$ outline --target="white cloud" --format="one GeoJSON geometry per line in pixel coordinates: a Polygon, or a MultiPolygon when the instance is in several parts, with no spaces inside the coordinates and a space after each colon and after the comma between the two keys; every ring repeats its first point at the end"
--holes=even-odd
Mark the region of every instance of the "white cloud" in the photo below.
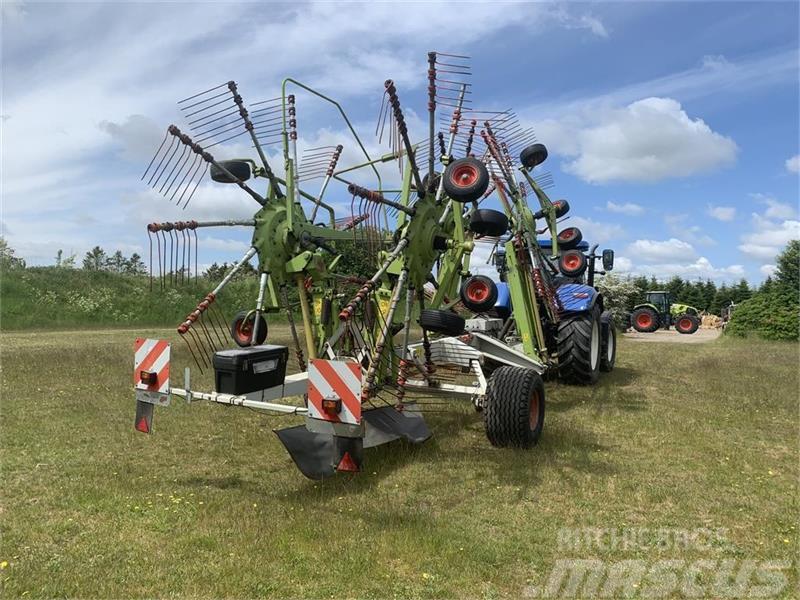
{"type": "Polygon", "coordinates": [[[683,177],[708,172],[733,164],[739,149],[732,139],[715,132],[700,118],[692,118],[684,111],[679,102],[670,98],[649,97],[632,103],[625,107],[600,110],[587,110],[560,120],[547,120],[536,125],[539,138],[549,140],[549,147],[570,159],[561,166],[565,171],[591,183],[606,183],[614,181],[652,182],[674,177],[683,177]]]}
{"type": "Polygon", "coordinates": [[[742,243],[738,246],[739,250],[752,259],[765,263],[771,263],[779,253],[783,250],[790,240],[800,239],[800,221],[791,219],[779,220],[774,220],[764,215],[753,213],[752,218],[753,230],[740,238],[742,243]]]}
{"type": "Polygon", "coordinates": [[[643,214],[645,210],[644,207],[634,203],[630,203],[618,204],[608,200],[606,204],[606,209],[610,212],[632,216],[637,216],[643,214]]]}
{"type": "Polygon", "coordinates": [[[638,260],[632,260],[626,257],[620,257],[615,260],[617,272],[639,275],[654,276],[660,279],[668,278],[676,275],[686,279],[712,279],[717,281],[739,279],[745,276],[746,272],[742,265],[734,264],[724,267],[716,267],[705,257],[701,256],[695,260],[688,262],[667,262],[655,264],[642,263],[638,260]]]}
{"type": "Polygon", "coordinates": [[[785,161],[785,167],[789,172],[794,173],[800,173],[800,155],[796,155],[791,157],[785,161]]]}
{"type": "Polygon", "coordinates": [[[766,277],[774,275],[778,267],[774,264],[763,264],[759,269],[760,273],[766,277]]]}
{"type": "Polygon", "coordinates": [[[753,193],[749,195],[762,204],[768,206],[764,212],[764,217],[771,219],[791,219],[795,217],[797,213],[797,208],[787,203],[783,203],[772,197],[766,194],[760,193],[753,193]]]}
{"type": "Polygon", "coordinates": [[[669,214],[665,215],[664,220],[671,235],[690,243],[705,246],[715,245],[716,241],[703,231],[705,231],[700,225],[692,224],[694,218],[687,214],[683,213],[681,214],[669,214]]]}
{"type": "Polygon", "coordinates": [[[626,235],[624,228],[618,224],[605,222],[596,221],[590,218],[575,216],[570,216],[570,219],[565,219],[561,227],[576,226],[582,231],[583,239],[592,244],[596,243],[600,244],[617,241],[626,235]]]}
{"type": "Polygon", "coordinates": [[[735,218],[736,212],[736,207],[716,206],[709,204],[706,211],[708,215],[720,221],[727,222],[731,221],[735,218]]]}
{"type": "Polygon", "coordinates": [[[648,240],[637,240],[630,244],[626,250],[626,254],[635,258],[636,262],[649,263],[668,263],[672,261],[682,261],[694,259],[697,253],[692,245],[684,241],[674,238],[664,241],[648,240]]]}

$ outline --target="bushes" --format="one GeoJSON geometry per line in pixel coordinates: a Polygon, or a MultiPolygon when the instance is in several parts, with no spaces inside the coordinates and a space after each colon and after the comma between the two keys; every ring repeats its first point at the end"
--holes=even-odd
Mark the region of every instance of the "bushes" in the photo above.
{"type": "Polygon", "coordinates": [[[726,328],[726,333],[737,336],[744,336],[750,334],[755,334],[770,340],[780,340],[797,341],[800,336],[800,304],[796,294],[785,288],[777,291],[757,294],[753,297],[737,306],[726,328]]]}

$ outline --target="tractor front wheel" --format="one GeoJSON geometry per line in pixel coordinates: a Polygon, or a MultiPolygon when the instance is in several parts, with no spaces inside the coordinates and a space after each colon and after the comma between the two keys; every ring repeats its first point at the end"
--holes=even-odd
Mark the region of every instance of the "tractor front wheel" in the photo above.
{"type": "Polygon", "coordinates": [[[595,384],[599,377],[601,350],[601,327],[599,310],[595,308],[591,311],[564,318],[559,322],[557,335],[558,373],[560,379],[568,383],[581,384],[595,384]]]}
{"type": "Polygon", "coordinates": [[[614,368],[616,356],[616,338],[617,334],[615,321],[613,315],[610,311],[604,311],[601,316],[601,326],[602,342],[601,347],[600,370],[604,372],[611,372],[614,368]]]}
{"type": "Polygon", "coordinates": [[[696,332],[700,324],[700,320],[693,315],[688,314],[679,315],[674,322],[675,329],[682,334],[692,334],[696,332]]]}
{"type": "Polygon", "coordinates": [[[631,325],[636,331],[649,333],[655,331],[659,326],[659,321],[657,313],[651,309],[646,307],[643,307],[635,310],[631,315],[631,325]]]}
{"type": "Polygon", "coordinates": [[[543,380],[536,371],[522,367],[502,366],[493,372],[488,382],[484,413],[484,424],[487,437],[493,446],[528,448],[536,444],[542,432],[545,409],[545,393],[543,380]]]}

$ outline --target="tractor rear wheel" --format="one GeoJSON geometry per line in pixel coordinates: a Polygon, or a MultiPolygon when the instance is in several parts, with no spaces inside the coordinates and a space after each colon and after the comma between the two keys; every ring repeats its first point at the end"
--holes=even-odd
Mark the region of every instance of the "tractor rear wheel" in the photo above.
{"type": "Polygon", "coordinates": [[[696,332],[700,325],[700,321],[696,316],[688,314],[682,314],[677,317],[674,322],[675,329],[682,334],[692,334],[696,332]]]}
{"type": "Polygon", "coordinates": [[[440,333],[450,336],[454,336],[459,335],[464,332],[465,324],[464,318],[448,310],[430,309],[425,309],[420,312],[419,323],[424,330],[440,333]]]}
{"type": "Polygon", "coordinates": [[[602,342],[601,347],[600,370],[604,372],[611,372],[614,368],[616,356],[616,338],[617,334],[615,321],[613,315],[610,311],[604,311],[601,315],[601,328],[602,342]]]}
{"type": "Polygon", "coordinates": [[[504,447],[508,446],[528,448],[536,444],[542,432],[545,410],[545,395],[543,379],[536,371],[522,367],[502,366],[493,372],[488,382],[484,413],[484,424],[487,437],[493,446],[504,447]]]}
{"type": "Polygon", "coordinates": [[[559,322],[557,334],[558,372],[559,378],[567,383],[582,384],[593,384],[598,380],[601,358],[601,329],[599,309],[595,307],[591,311],[564,318],[559,322]]]}
{"type": "Polygon", "coordinates": [[[631,325],[637,332],[654,332],[659,326],[659,319],[657,313],[649,307],[643,307],[635,310],[631,315],[631,325]]]}

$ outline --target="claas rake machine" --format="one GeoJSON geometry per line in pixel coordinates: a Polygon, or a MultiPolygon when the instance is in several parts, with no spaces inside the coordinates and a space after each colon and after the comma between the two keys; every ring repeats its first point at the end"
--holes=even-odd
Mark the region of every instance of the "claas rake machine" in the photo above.
{"type": "Polygon", "coordinates": [[[142,178],[168,199],[186,208],[206,173],[217,183],[237,186],[260,206],[251,220],[151,223],[151,277],[162,286],[191,278],[192,250],[197,278],[197,229],[222,226],[251,227],[252,244],[244,256],[176,328],[199,370],[214,370],[215,391],[192,391],[190,368],[185,369],[183,388],[170,386],[170,345],[163,340],[137,339],[135,348],[136,430],[151,433],[155,405],[167,405],[174,396],[303,417],[302,424],[275,431],[302,474],[318,480],[340,471],[361,471],[365,449],[402,438],[420,444],[431,436],[423,414],[456,398],[468,399],[483,414],[487,436],[492,445],[530,447],[538,441],[544,423],[545,397],[543,377],[557,373],[584,384],[597,378],[573,376],[586,366],[558,349],[562,328],[583,313],[591,313],[587,362],[590,370],[599,368],[601,298],[591,286],[578,282],[589,260],[594,273],[594,249],[570,270],[571,245],[580,234],[575,227],[557,233],[557,221],[569,210],[566,201],[551,202],[544,191],[550,175],[531,175],[547,154],[529,129],[521,128],[513,111],[482,111],[472,107],[467,57],[431,52],[428,56],[428,131],[421,141],[413,142],[394,81],[385,81],[376,135],[390,144],[390,153],[372,159],[338,102],[293,79],[284,80],[279,98],[246,105],[233,81],[179,102],[187,127],[171,126],[142,178]],[[342,146],[309,149],[298,162],[297,103],[299,92],[335,106],[364,161],[341,167],[342,146]],[[260,281],[254,306],[235,315],[228,332],[217,299],[238,271],[255,257],[260,281]],[[341,242],[367,243],[376,264],[371,278],[337,274],[341,242]],[[469,271],[476,244],[490,244],[496,254],[506,253],[500,284],[469,271]],[[268,344],[267,314],[285,311],[299,372],[287,375],[288,347],[268,344]],[[209,149],[241,136],[250,141],[259,159],[215,160],[209,149]],[[330,186],[350,196],[351,214],[341,218],[324,198],[330,186]],[[379,167],[392,162],[398,166],[399,189],[384,188],[379,167]],[[274,143],[282,147],[283,178],[273,172],[265,148],[274,143]],[[536,236],[549,231],[553,241],[546,253],[536,236]],[[538,197],[538,210],[528,208],[526,186],[538,197]],[[503,211],[481,206],[487,199],[497,199],[503,211]],[[502,305],[497,298],[501,287],[514,305],[502,305]],[[309,192],[305,181],[321,180],[319,191],[309,192]],[[248,182],[264,179],[263,195],[248,182]],[[510,157],[521,150],[519,168],[510,157]],[[447,116],[436,117],[438,108],[447,107],[447,116]],[[325,223],[315,223],[318,214],[327,214],[325,223]],[[368,188],[355,181],[373,180],[368,188]]]}

